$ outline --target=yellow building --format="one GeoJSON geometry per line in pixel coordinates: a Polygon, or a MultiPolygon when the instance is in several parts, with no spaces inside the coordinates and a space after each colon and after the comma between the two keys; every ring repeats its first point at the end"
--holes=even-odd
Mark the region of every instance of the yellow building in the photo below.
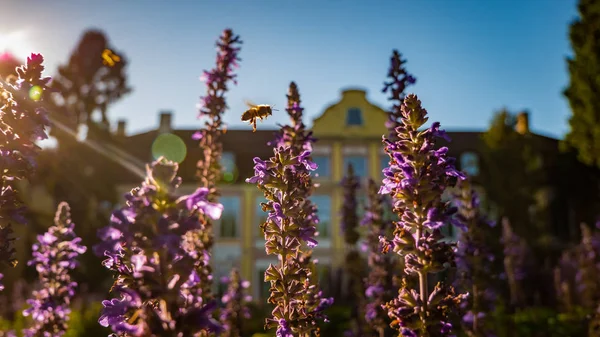
{"type": "MultiPolygon", "coordinates": [[[[383,150],[381,136],[387,132],[384,125],[387,115],[383,109],[369,102],[365,91],[356,89],[344,90],[338,102],[326,108],[322,114],[313,121],[312,130],[318,140],[314,146],[313,159],[319,166],[315,180],[320,184],[311,199],[317,205],[320,221],[318,227],[320,244],[315,248],[313,256],[319,260],[320,277],[328,277],[341,268],[344,260],[344,243],[339,223],[342,198],[340,182],[348,164],[352,163],[356,174],[362,178],[362,186],[366,186],[367,178],[381,180],[381,170],[389,161],[383,150]]],[[[270,263],[276,262],[275,256],[267,256],[264,250],[264,241],[258,225],[267,217],[260,208],[260,202],[264,201],[263,193],[254,186],[243,181],[253,174],[253,158],[257,156],[264,159],[273,155],[272,149],[265,144],[273,138],[274,130],[259,130],[254,133],[249,129],[243,130],[228,130],[222,139],[224,152],[221,160],[225,171],[220,187],[222,195],[220,200],[224,207],[223,217],[215,226],[215,247],[213,253],[213,261],[215,269],[215,279],[227,274],[232,266],[240,267],[244,278],[251,281],[255,298],[264,297],[269,290],[263,280],[264,271],[270,263]]],[[[149,162],[159,155],[184,158],[180,165],[180,174],[184,182],[180,193],[190,193],[197,187],[195,176],[196,164],[202,153],[191,136],[195,130],[172,130],[171,125],[171,113],[161,112],[159,129],[130,136],[125,136],[125,122],[119,122],[117,133],[122,140],[123,149],[139,162],[144,161],[149,162]],[[169,138],[168,147],[162,143],[169,138]]],[[[139,183],[139,178],[132,176],[119,186],[119,195],[124,194],[139,183]]],[[[477,158],[472,151],[467,153],[467,162],[476,170],[477,158]]]]}

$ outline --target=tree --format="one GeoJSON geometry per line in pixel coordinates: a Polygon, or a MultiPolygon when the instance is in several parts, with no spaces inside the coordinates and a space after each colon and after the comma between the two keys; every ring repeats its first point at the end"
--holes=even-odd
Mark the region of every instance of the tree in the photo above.
{"type": "Polygon", "coordinates": [[[499,215],[507,217],[514,226],[516,233],[525,238],[537,238],[539,233],[532,222],[531,210],[535,203],[534,195],[543,180],[542,161],[541,155],[536,146],[534,136],[528,133],[521,134],[515,130],[517,122],[517,117],[504,109],[495,114],[489,128],[482,136],[483,141],[482,158],[484,169],[481,173],[481,183],[485,190],[487,198],[499,215]]]}
{"type": "Polygon", "coordinates": [[[564,94],[568,100],[573,114],[569,120],[570,130],[566,136],[565,143],[577,151],[579,160],[588,165],[600,168],[600,27],[600,0],[580,0],[578,7],[580,16],[570,26],[569,34],[574,55],[567,60],[570,77],[570,83],[564,94]]]}
{"type": "Polygon", "coordinates": [[[124,55],[111,47],[103,31],[88,30],[83,35],[80,41],[74,50],[67,64],[59,67],[58,74],[53,77],[52,88],[57,91],[53,96],[53,101],[61,114],[55,118],[75,131],[81,125],[86,125],[88,129],[88,137],[92,139],[108,135],[110,125],[107,114],[108,107],[126,94],[132,91],[127,85],[127,79],[125,73],[127,61],[124,55]]]}

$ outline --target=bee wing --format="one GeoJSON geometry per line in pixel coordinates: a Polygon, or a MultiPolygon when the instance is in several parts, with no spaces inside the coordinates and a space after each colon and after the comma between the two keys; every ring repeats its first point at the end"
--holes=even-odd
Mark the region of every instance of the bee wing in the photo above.
{"type": "Polygon", "coordinates": [[[244,100],[245,104],[250,108],[253,108],[257,105],[255,104],[249,100],[244,100]]]}

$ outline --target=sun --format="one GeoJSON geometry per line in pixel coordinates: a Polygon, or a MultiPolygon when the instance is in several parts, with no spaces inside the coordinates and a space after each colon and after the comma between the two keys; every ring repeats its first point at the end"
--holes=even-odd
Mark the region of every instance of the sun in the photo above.
{"type": "Polygon", "coordinates": [[[5,32],[0,32],[0,54],[5,52],[9,52],[13,55],[18,59],[24,59],[30,55],[34,51],[31,47],[30,41],[27,36],[27,32],[24,30],[17,30],[19,31],[5,32]]]}

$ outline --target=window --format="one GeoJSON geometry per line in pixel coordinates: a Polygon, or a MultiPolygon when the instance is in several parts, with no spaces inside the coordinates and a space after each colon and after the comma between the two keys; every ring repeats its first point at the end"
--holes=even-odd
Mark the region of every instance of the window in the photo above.
{"type": "Polygon", "coordinates": [[[383,216],[384,220],[389,221],[395,221],[398,219],[396,214],[393,211],[393,204],[392,199],[389,195],[385,194],[383,200],[383,216]]]}
{"type": "Polygon", "coordinates": [[[359,194],[357,197],[357,208],[356,212],[360,223],[362,220],[364,216],[365,212],[365,208],[367,205],[368,199],[367,201],[367,196],[363,194],[359,194]]]}
{"type": "Polygon", "coordinates": [[[367,159],[366,156],[356,155],[352,155],[344,157],[344,173],[345,173],[349,164],[352,164],[354,171],[355,175],[359,177],[367,177],[368,175],[367,159]]]}
{"type": "Polygon", "coordinates": [[[380,158],[380,173],[382,177],[384,176],[382,170],[389,166],[390,157],[387,155],[381,155],[380,158]]]}
{"type": "Polygon", "coordinates": [[[362,111],[358,108],[352,107],[354,108],[350,108],[347,110],[346,119],[346,125],[351,126],[359,126],[363,124],[362,111]]]}
{"type": "Polygon", "coordinates": [[[318,168],[314,172],[314,174],[318,174],[318,177],[322,178],[329,177],[330,175],[330,158],[329,156],[321,155],[316,155],[314,156],[313,157],[313,161],[317,164],[318,168]]]}
{"type": "Polygon", "coordinates": [[[479,172],[479,160],[477,154],[473,152],[466,152],[460,155],[460,164],[461,170],[468,174],[466,175],[473,176],[477,176],[479,172]]]}
{"type": "Polygon", "coordinates": [[[239,216],[241,209],[240,202],[240,198],[236,196],[222,196],[219,201],[219,202],[223,204],[223,212],[221,217],[218,221],[219,231],[221,238],[237,238],[239,235],[239,228],[238,224],[239,220],[239,216]]]}
{"type": "Polygon", "coordinates": [[[263,268],[258,268],[257,274],[258,278],[257,280],[258,288],[258,297],[261,299],[267,299],[270,294],[269,289],[270,291],[270,282],[264,282],[265,274],[267,268],[261,267],[263,268]]]}
{"type": "Polygon", "coordinates": [[[261,206],[261,202],[266,202],[266,199],[262,198],[257,198],[256,200],[255,219],[253,226],[254,229],[253,232],[255,234],[255,238],[259,239],[263,237],[263,234],[261,229],[260,228],[261,225],[266,222],[268,215],[268,213],[263,211],[261,206]]]}
{"type": "Polygon", "coordinates": [[[316,271],[318,280],[318,284],[319,284],[321,288],[326,294],[329,293],[331,282],[330,283],[332,270],[331,269],[331,265],[327,263],[324,264],[320,262],[316,264],[316,271]]]}
{"type": "Polygon", "coordinates": [[[316,195],[311,198],[313,203],[316,205],[318,211],[317,214],[319,218],[319,222],[317,225],[317,230],[319,234],[318,238],[330,238],[331,208],[331,197],[327,195],[316,195]]]}
{"type": "Polygon", "coordinates": [[[237,171],[235,161],[235,157],[234,153],[230,152],[222,152],[221,158],[220,165],[221,163],[223,177],[222,178],[224,182],[230,183],[234,181],[236,177],[237,171]]]}

